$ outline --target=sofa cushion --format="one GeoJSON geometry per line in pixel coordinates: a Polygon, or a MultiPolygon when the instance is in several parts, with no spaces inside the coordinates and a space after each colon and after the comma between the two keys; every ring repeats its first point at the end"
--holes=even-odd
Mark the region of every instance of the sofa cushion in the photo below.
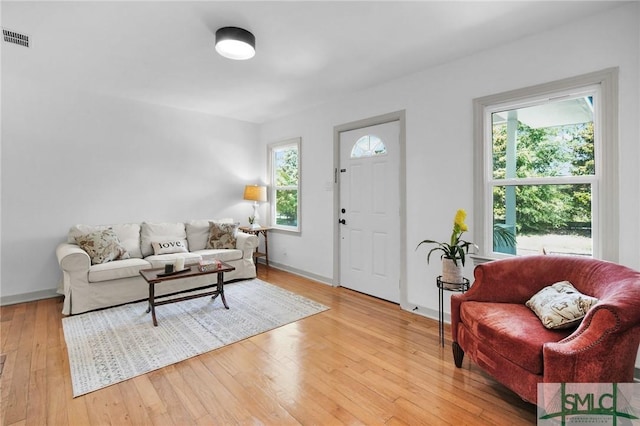
{"type": "Polygon", "coordinates": [[[119,259],[127,259],[130,257],[126,250],[121,244],[116,234],[110,229],[100,230],[76,237],[76,242],[89,256],[93,265],[106,263],[119,259]]]}
{"type": "Polygon", "coordinates": [[[588,310],[598,302],[598,299],[590,296],[584,295],[574,288],[570,282],[566,281],[562,281],[543,288],[526,302],[526,305],[537,315],[544,326],[550,329],[570,328],[575,326],[581,322],[588,310]]]}
{"type": "Polygon", "coordinates": [[[551,330],[543,327],[540,321],[532,311],[523,304],[497,303],[466,301],[460,305],[460,320],[478,340],[483,342],[500,355],[534,374],[542,374],[543,368],[543,344],[549,342],[558,342],[570,334],[571,330],[551,330]]]}
{"type": "Polygon", "coordinates": [[[177,253],[184,253],[188,252],[187,244],[187,240],[175,239],[176,240],[158,241],[152,241],[152,247],[155,255],[177,253]]]}
{"type": "Polygon", "coordinates": [[[143,259],[135,258],[129,258],[131,259],[119,260],[103,264],[90,266],[88,277],[89,282],[100,282],[118,279],[138,276],[140,270],[151,268],[151,264],[143,259]]]}
{"type": "Polygon", "coordinates": [[[211,224],[211,222],[220,223],[234,223],[233,218],[221,218],[223,219],[203,220],[192,220],[186,223],[186,233],[190,251],[204,250],[207,246],[211,224]]]}
{"type": "Polygon", "coordinates": [[[236,245],[236,234],[240,223],[222,223],[210,222],[210,231],[206,249],[235,249],[236,245]]]}
{"type": "Polygon", "coordinates": [[[152,242],[157,241],[165,241],[177,239],[183,240],[186,239],[185,223],[152,223],[144,222],[141,226],[141,244],[140,244],[143,257],[146,257],[154,254],[152,246],[152,242]]]}
{"type": "Polygon", "coordinates": [[[203,258],[199,255],[194,253],[172,253],[170,254],[152,255],[145,258],[152,266],[154,268],[164,267],[164,265],[173,264],[177,258],[185,258],[185,265],[190,265],[197,264],[203,258]]]}
{"type": "Polygon", "coordinates": [[[243,255],[242,250],[234,249],[205,249],[203,250],[199,250],[191,253],[200,255],[203,259],[208,260],[216,259],[225,262],[242,259],[243,255]]]}
{"type": "Polygon", "coordinates": [[[68,242],[76,244],[76,237],[82,235],[107,229],[112,229],[118,237],[120,244],[124,247],[131,257],[136,258],[142,258],[142,254],[140,248],[140,224],[125,224],[103,225],[96,225],[98,226],[77,224],[71,227],[68,233],[68,242]]]}

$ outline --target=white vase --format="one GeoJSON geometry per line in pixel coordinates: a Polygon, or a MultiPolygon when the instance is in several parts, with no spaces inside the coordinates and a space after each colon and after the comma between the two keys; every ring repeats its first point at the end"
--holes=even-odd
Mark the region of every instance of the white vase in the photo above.
{"type": "Polygon", "coordinates": [[[462,264],[460,259],[457,259],[457,266],[452,259],[443,258],[442,269],[442,281],[446,283],[459,284],[463,284],[463,269],[462,264]]]}

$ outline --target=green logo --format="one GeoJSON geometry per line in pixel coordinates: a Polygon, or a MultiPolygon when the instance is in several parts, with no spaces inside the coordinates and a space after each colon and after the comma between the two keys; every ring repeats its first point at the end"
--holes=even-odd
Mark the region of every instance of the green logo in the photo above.
{"type": "Polygon", "coordinates": [[[633,420],[638,420],[638,398],[633,395],[638,394],[639,384],[631,383],[565,383],[557,384],[539,383],[538,388],[538,425],[583,425],[604,424],[619,425],[640,424],[633,420]]]}

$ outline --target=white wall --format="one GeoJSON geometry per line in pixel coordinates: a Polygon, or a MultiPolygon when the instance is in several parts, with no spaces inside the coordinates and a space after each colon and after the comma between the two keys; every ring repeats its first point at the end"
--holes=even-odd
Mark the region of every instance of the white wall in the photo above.
{"type": "MultiPolygon", "coordinates": [[[[560,79],[616,66],[620,67],[620,111],[619,115],[620,159],[620,263],[640,269],[640,177],[636,164],[640,159],[638,119],[639,115],[639,3],[634,3],[592,18],[567,24],[562,27],[492,49],[401,79],[348,96],[335,102],[263,125],[260,138],[264,144],[294,136],[302,136],[302,232],[299,236],[280,233],[271,236],[270,255],[274,262],[319,276],[330,282],[333,278],[333,195],[325,186],[333,177],[333,126],[402,109],[406,109],[407,243],[407,296],[410,306],[420,306],[423,313],[430,315],[437,311],[437,294],[434,278],[441,272],[439,262],[425,265],[426,249],[414,250],[418,242],[425,238],[448,239],[452,218],[457,208],[466,208],[469,214],[468,223],[473,224],[473,191],[472,102],[474,98],[560,79]],[[456,179],[444,179],[455,170],[456,179]]],[[[465,276],[472,277],[472,266],[469,261],[465,276]]]]}
{"type": "Polygon", "coordinates": [[[61,275],[55,256],[56,245],[64,239],[70,226],[77,223],[98,224],[150,221],[179,221],[231,216],[245,223],[252,210],[250,204],[241,200],[245,183],[257,183],[265,163],[253,155],[258,137],[258,125],[185,111],[45,86],[3,72],[2,85],[2,261],[1,294],[3,302],[41,296],[56,288],[61,275]]]}
{"type": "MultiPolygon", "coordinates": [[[[620,245],[621,263],[640,269],[640,175],[635,165],[640,160],[639,137],[639,4],[634,3],[595,17],[510,43],[349,96],[335,102],[260,126],[173,109],[44,86],[6,73],[8,63],[3,63],[2,90],[2,154],[0,168],[2,175],[2,228],[0,296],[5,297],[55,289],[60,275],[54,256],[55,247],[72,223],[114,223],[233,216],[245,223],[252,208],[240,199],[243,184],[266,178],[266,144],[298,136],[302,136],[302,234],[271,233],[270,256],[273,261],[330,282],[333,278],[333,128],[337,125],[405,108],[407,128],[407,296],[410,303],[432,312],[438,308],[434,279],[439,273],[439,264],[425,265],[425,250],[414,251],[416,243],[425,238],[447,238],[452,216],[457,208],[466,208],[473,224],[472,98],[483,96],[615,66],[620,66],[620,245]],[[441,178],[455,168],[459,173],[455,182],[448,184],[441,178]],[[254,151],[257,138],[263,146],[254,151]]],[[[471,276],[471,267],[468,263],[466,275],[471,276]]]]}

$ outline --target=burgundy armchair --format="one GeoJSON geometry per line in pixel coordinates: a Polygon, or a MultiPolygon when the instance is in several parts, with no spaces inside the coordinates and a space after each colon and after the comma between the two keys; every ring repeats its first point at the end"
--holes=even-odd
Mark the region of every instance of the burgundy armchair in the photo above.
{"type": "Polygon", "coordinates": [[[478,265],[473,272],[475,280],[468,292],[451,296],[451,324],[454,358],[457,367],[461,367],[465,353],[476,364],[526,401],[536,403],[538,383],[633,382],[636,356],[640,340],[640,272],[614,263],[587,258],[568,256],[540,256],[516,257],[478,265]],[[546,329],[539,319],[524,303],[544,287],[563,280],[569,280],[579,292],[599,298],[599,302],[591,308],[577,328],[556,330],[546,329]]]}

